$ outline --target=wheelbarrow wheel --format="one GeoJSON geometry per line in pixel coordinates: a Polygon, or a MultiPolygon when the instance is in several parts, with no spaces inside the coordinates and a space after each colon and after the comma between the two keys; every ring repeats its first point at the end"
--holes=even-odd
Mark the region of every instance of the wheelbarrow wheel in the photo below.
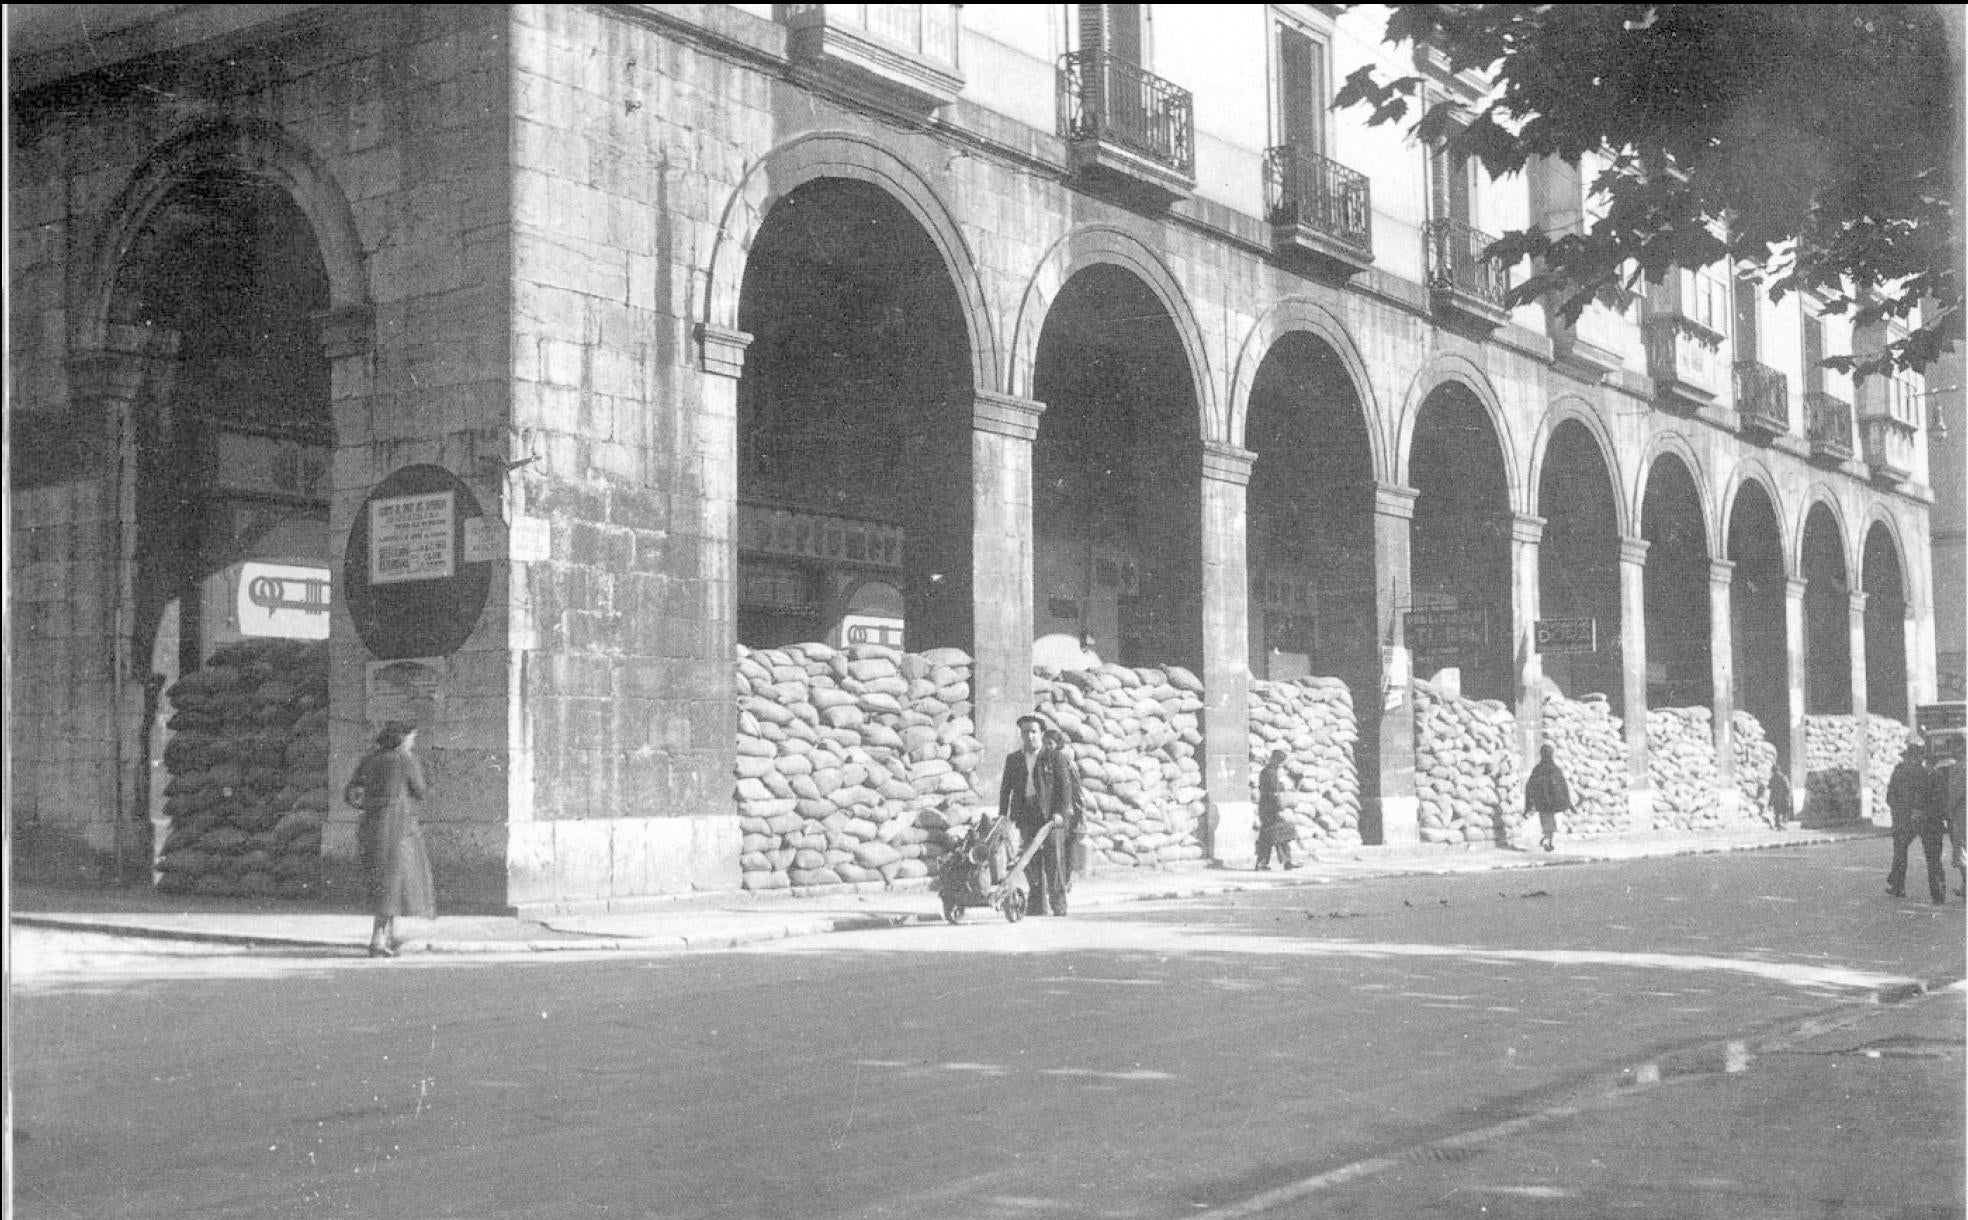
{"type": "Polygon", "coordinates": [[[1003,913],[1008,922],[1017,923],[1026,915],[1027,899],[1025,891],[1014,888],[1008,891],[1003,901],[1003,913]]]}
{"type": "Polygon", "coordinates": [[[966,907],[955,897],[945,896],[942,901],[943,918],[952,925],[961,923],[965,915],[966,907]]]}

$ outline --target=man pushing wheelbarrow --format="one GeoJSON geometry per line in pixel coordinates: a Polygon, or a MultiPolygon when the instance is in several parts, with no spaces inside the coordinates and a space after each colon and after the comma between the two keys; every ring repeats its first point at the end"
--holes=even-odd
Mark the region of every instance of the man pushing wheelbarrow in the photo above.
{"type": "Polygon", "coordinates": [[[938,881],[946,918],[955,923],[968,906],[996,906],[1014,923],[1026,913],[1066,915],[1067,909],[1062,839],[1070,820],[1072,793],[1061,753],[1043,749],[1044,720],[1029,714],[1018,720],[1022,748],[1006,757],[997,818],[983,821],[947,856],[938,881]],[[1011,827],[1024,847],[1012,860],[1011,827]],[[1005,874],[986,882],[979,873],[994,874],[1001,863],[1005,874]]]}

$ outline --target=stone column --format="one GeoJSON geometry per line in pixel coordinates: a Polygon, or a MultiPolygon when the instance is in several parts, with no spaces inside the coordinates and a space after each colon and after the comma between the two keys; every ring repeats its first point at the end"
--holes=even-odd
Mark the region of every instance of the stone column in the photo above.
{"type": "Polygon", "coordinates": [[[973,405],[972,446],[974,653],[972,683],[976,732],[985,753],[977,775],[984,794],[995,796],[1004,759],[1017,745],[1016,717],[1033,710],[1032,668],[1034,573],[1032,514],[1032,449],[1044,403],[980,390],[973,405]]]}
{"type": "Polygon", "coordinates": [[[1628,772],[1628,824],[1640,829],[1651,824],[1652,794],[1647,743],[1648,679],[1645,609],[1645,566],[1649,543],[1642,537],[1621,537],[1618,546],[1621,620],[1620,627],[1623,702],[1620,710],[1623,721],[1628,772]]]}
{"type": "Polygon", "coordinates": [[[1729,806],[1724,813],[1732,813],[1737,801],[1737,791],[1734,785],[1735,765],[1733,742],[1734,680],[1732,613],[1732,585],[1735,562],[1722,559],[1710,559],[1710,651],[1712,671],[1712,728],[1716,754],[1715,763],[1721,792],[1717,796],[1729,806]]]}
{"type": "Polygon", "coordinates": [[[1246,533],[1246,494],[1256,454],[1224,442],[1204,441],[1200,456],[1200,545],[1202,572],[1202,678],[1207,700],[1203,715],[1205,791],[1215,820],[1210,837],[1211,862],[1245,868],[1255,862],[1256,827],[1249,766],[1249,626],[1246,533]]]}
{"type": "Polygon", "coordinates": [[[53,734],[60,742],[48,767],[72,772],[55,785],[58,790],[95,795],[74,820],[64,812],[51,817],[105,865],[101,874],[117,881],[149,882],[154,845],[150,833],[150,783],[164,781],[163,768],[145,766],[145,685],[151,658],[136,655],[138,588],[138,414],[144,403],[166,410],[180,335],[173,330],[112,323],[106,327],[101,346],[71,354],[67,362],[70,407],[80,448],[101,454],[98,503],[90,510],[77,498],[75,518],[66,523],[61,545],[73,576],[70,606],[93,607],[97,613],[72,612],[61,635],[70,648],[58,658],[75,698],[53,708],[53,734]],[[108,677],[106,709],[86,695],[99,674],[108,677]]]}
{"type": "Polygon", "coordinates": [[[1532,514],[1513,513],[1511,533],[1512,597],[1510,632],[1515,678],[1515,697],[1520,757],[1524,775],[1537,762],[1542,736],[1543,673],[1541,657],[1536,650],[1535,626],[1540,613],[1540,544],[1546,519],[1532,514]]]}
{"type": "Polygon", "coordinates": [[[1376,483],[1374,487],[1374,610],[1381,646],[1380,691],[1357,691],[1355,712],[1360,734],[1357,757],[1362,780],[1362,832],[1367,841],[1390,845],[1419,843],[1419,809],[1415,783],[1415,747],[1411,656],[1405,642],[1403,615],[1410,605],[1410,528],[1418,491],[1404,485],[1376,483]]]}
{"type": "Polygon", "coordinates": [[[1808,582],[1800,578],[1786,577],[1785,582],[1785,635],[1787,642],[1787,698],[1786,721],[1776,742],[1780,753],[1779,761],[1792,785],[1794,811],[1800,818],[1808,816],[1809,795],[1807,791],[1808,763],[1804,722],[1808,681],[1807,642],[1804,600],[1808,582]]]}
{"type": "Polygon", "coordinates": [[[1858,815],[1862,821],[1870,821],[1872,816],[1872,798],[1868,782],[1871,770],[1865,640],[1866,593],[1854,590],[1849,593],[1848,610],[1848,647],[1850,670],[1851,714],[1858,727],[1852,761],[1859,783],[1858,815]]]}

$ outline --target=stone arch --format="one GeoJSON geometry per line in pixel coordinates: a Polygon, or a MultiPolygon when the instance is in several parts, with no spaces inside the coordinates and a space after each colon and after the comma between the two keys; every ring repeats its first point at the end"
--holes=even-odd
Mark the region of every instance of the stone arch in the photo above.
{"type": "Polygon", "coordinates": [[[270,182],[285,190],[312,228],[329,281],[329,309],[341,313],[369,305],[366,256],[346,195],[327,167],[312,150],[275,124],[261,120],[225,118],[198,123],[161,144],[134,173],[109,210],[108,219],[94,247],[86,281],[87,300],[74,316],[70,337],[73,352],[103,350],[116,323],[134,320],[139,302],[119,298],[124,269],[144,253],[140,248],[151,214],[175,187],[214,171],[239,173],[270,182]]]}
{"type": "Polygon", "coordinates": [[[1151,248],[1123,230],[1107,226],[1091,226],[1072,230],[1049,247],[1029,281],[1016,317],[1005,388],[1013,396],[1030,398],[1040,338],[1051,304],[1061,289],[1077,272],[1100,263],[1115,266],[1135,275],[1161,304],[1177,333],[1192,380],[1192,391],[1198,415],[1198,439],[1226,435],[1202,332],[1179,281],[1151,248]]]}
{"type": "Polygon", "coordinates": [[[872,185],[893,198],[920,226],[943,262],[959,302],[966,328],[974,389],[988,389],[998,384],[999,346],[973,252],[950,208],[921,174],[898,154],[865,137],[841,131],[805,134],[771,150],[751,166],[726,203],[700,290],[701,323],[711,329],[737,333],[741,297],[749,256],[772,203],[811,181],[828,178],[850,179],[872,185]]]}
{"type": "Polygon", "coordinates": [[[1387,441],[1377,424],[1382,418],[1365,361],[1341,320],[1327,308],[1304,297],[1289,297],[1271,306],[1256,320],[1237,354],[1230,387],[1227,428],[1220,438],[1236,445],[1244,445],[1253,386],[1265,359],[1282,339],[1295,332],[1307,333],[1327,345],[1345,369],[1368,425],[1366,430],[1372,453],[1375,479],[1384,482],[1392,481],[1393,466],[1387,451],[1387,441]]]}
{"type": "Polygon", "coordinates": [[[1894,553],[1894,558],[1898,566],[1905,600],[1910,608],[1918,603],[1916,585],[1920,571],[1909,559],[1910,552],[1906,542],[1904,528],[1898,516],[1884,503],[1874,502],[1867,511],[1859,528],[1855,531],[1853,541],[1857,548],[1858,562],[1852,570],[1853,587],[1864,592],[1863,573],[1865,547],[1875,528],[1883,528],[1894,553]]]}
{"type": "Polygon", "coordinates": [[[1779,495],[1777,480],[1761,459],[1752,457],[1742,461],[1731,474],[1726,493],[1719,506],[1721,516],[1716,538],[1725,558],[1736,506],[1745,487],[1752,483],[1758,486],[1767,498],[1779,531],[1778,546],[1787,576],[1795,578],[1801,574],[1793,562],[1798,552],[1798,543],[1792,535],[1790,515],[1786,513],[1783,498],[1779,495]]]}
{"type": "Polygon", "coordinates": [[[1842,505],[1829,486],[1814,480],[1807,488],[1799,503],[1795,518],[1791,525],[1795,540],[1794,571],[1801,575],[1805,570],[1803,552],[1806,530],[1812,511],[1821,504],[1827,509],[1837,537],[1839,552],[1849,580],[1853,567],[1852,559],[1853,551],[1852,538],[1842,505]]]}
{"type": "Polygon", "coordinates": [[[1709,556],[1716,559],[1723,548],[1717,540],[1720,535],[1717,525],[1720,516],[1705,468],[1687,438],[1679,432],[1656,433],[1643,456],[1637,473],[1637,487],[1632,505],[1632,518],[1641,530],[1645,528],[1644,505],[1656,464],[1662,456],[1672,456],[1677,459],[1689,477],[1696,494],[1709,556]]]}
{"type": "Polygon", "coordinates": [[[1502,406],[1485,372],[1471,360],[1459,355],[1442,355],[1431,361],[1418,372],[1402,405],[1394,450],[1396,483],[1410,483],[1409,461],[1422,409],[1435,390],[1450,383],[1462,385],[1482,407],[1497,441],[1504,467],[1511,512],[1532,512],[1532,506],[1526,503],[1526,483],[1514,436],[1508,428],[1502,406]]]}
{"type": "MultiPolygon", "coordinates": [[[[1606,469],[1613,490],[1615,519],[1621,536],[1629,536],[1635,533],[1638,514],[1631,505],[1626,482],[1618,460],[1618,450],[1600,415],[1582,399],[1570,394],[1554,400],[1545,412],[1532,441],[1531,461],[1527,474],[1527,487],[1534,496],[1541,485],[1544,466],[1549,457],[1551,443],[1560,425],[1568,421],[1582,425],[1593,439],[1606,469]]],[[[1530,511],[1537,511],[1534,503],[1530,511]]]]}

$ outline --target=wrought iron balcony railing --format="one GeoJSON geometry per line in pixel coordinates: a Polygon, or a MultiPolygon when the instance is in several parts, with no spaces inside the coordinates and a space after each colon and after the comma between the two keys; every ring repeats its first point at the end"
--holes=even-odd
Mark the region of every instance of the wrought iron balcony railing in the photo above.
{"type": "Polygon", "coordinates": [[[1850,403],[1823,392],[1810,392],[1805,395],[1806,427],[1807,437],[1814,456],[1843,461],[1853,456],[1853,408],[1850,403]]]}
{"type": "Polygon", "coordinates": [[[1057,75],[1059,135],[1071,142],[1092,141],[1116,147],[1192,180],[1194,176],[1193,102],[1191,93],[1113,54],[1095,51],[1078,51],[1061,56],[1057,75]]]}
{"type": "Polygon", "coordinates": [[[1280,146],[1267,150],[1264,163],[1267,210],[1273,225],[1293,225],[1318,232],[1369,255],[1372,250],[1370,181],[1365,175],[1301,147],[1280,146]]]}
{"type": "Polygon", "coordinates": [[[1484,253],[1496,238],[1463,222],[1452,220],[1433,220],[1426,225],[1427,276],[1431,290],[1456,292],[1499,311],[1504,309],[1509,286],[1506,268],[1484,253]]]}
{"type": "Polygon", "coordinates": [[[1662,399],[1686,409],[1699,409],[1715,401],[1723,389],[1721,347],[1723,336],[1679,314],[1664,313],[1644,319],[1642,326],[1648,373],[1662,399]]]}
{"type": "Polygon", "coordinates": [[[1736,406],[1741,426],[1745,429],[1762,432],[1772,436],[1783,435],[1791,430],[1788,406],[1787,377],[1782,373],[1752,360],[1737,360],[1734,364],[1734,387],[1736,406]]]}

